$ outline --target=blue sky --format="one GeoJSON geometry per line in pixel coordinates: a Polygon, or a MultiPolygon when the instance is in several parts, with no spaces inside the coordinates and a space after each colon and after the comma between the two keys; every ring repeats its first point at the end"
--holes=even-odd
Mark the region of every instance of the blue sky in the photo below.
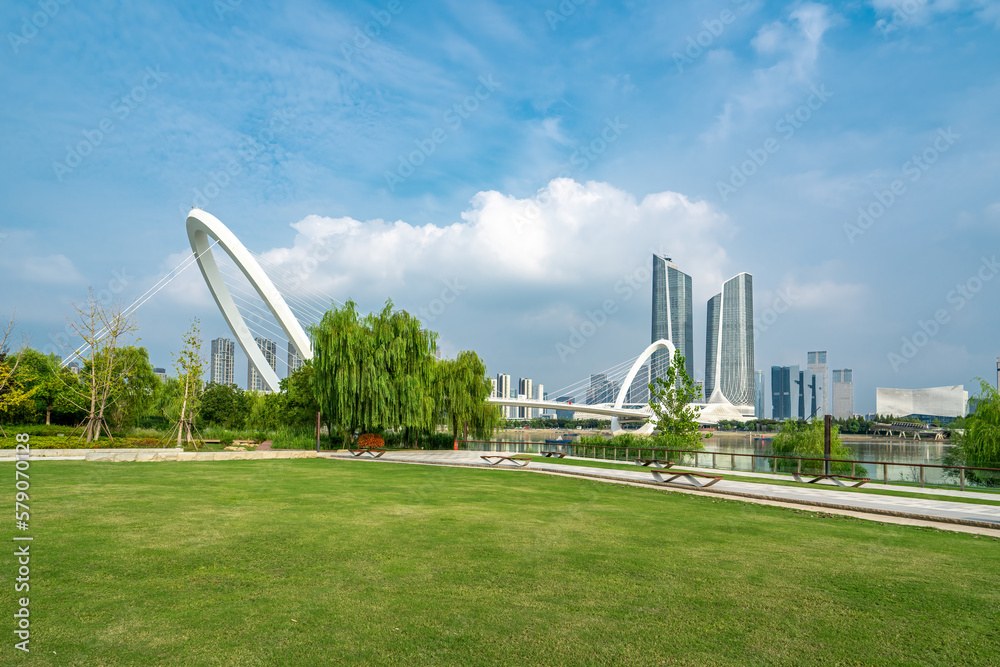
{"type": "MultiPolygon", "coordinates": [[[[832,368],[854,368],[856,411],[873,411],[875,387],[938,386],[994,377],[1000,290],[995,259],[1000,216],[997,174],[1000,167],[1000,3],[979,1],[808,3],[480,2],[201,3],[7,2],[0,11],[0,69],[7,93],[1,112],[0,315],[14,313],[34,347],[45,348],[92,285],[130,303],[189,253],[184,214],[195,203],[220,218],[253,250],[294,271],[325,238],[335,250],[308,274],[311,283],[341,301],[351,296],[367,311],[390,297],[402,308],[427,311],[456,278],[458,297],[429,319],[446,352],[475,348],[494,372],[530,377],[554,390],[637,354],[649,339],[650,281],[641,279],[654,251],[665,252],[695,280],[696,376],[704,374],[704,305],[727,278],[744,270],[754,275],[757,316],[756,367],[804,363],[807,350],[826,349],[832,368]],[[558,352],[587,321],[600,323],[571,354],[558,352]]],[[[200,317],[206,339],[229,334],[196,271],[188,271],[137,312],[143,342],[156,365],[168,366],[192,317],[200,317]]]]}

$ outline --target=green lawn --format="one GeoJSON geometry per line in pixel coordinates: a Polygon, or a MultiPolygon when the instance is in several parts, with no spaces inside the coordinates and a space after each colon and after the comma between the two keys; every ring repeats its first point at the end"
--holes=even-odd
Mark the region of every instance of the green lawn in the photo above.
{"type": "MultiPolygon", "coordinates": [[[[31,464],[32,553],[30,665],[324,665],[344,663],[413,665],[716,664],[995,664],[1000,646],[1000,547],[995,540],[605,483],[509,471],[324,460],[119,464],[38,461],[31,464]]],[[[7,592],[1,612],[12,633],[13,594],[7,592]]],[[[9,483],[13,501],[13,464],[2,464],[9,483]]],[[[13,557],[6,556],[4,578],[14,572],[13,557]]],[[[0,655],[12,656],[11,637],[0,655]]]]}

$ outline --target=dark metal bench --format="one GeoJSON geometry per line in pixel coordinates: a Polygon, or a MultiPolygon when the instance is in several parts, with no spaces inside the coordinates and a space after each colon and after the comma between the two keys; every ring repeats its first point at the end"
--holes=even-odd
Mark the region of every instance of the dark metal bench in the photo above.
{"type": "Polygon", "coordinates": [[[793,473],[793,477],[797,482],[804,483],[816,483],[824,479],[829,479],[836,485],[842,487],[859,487],[865,483],[870,482],[870,478],[864,477],[855,477],[843,475],[825,474],[809,474],[805,475],[798,473],[793,473]],[[856,482],[852,484],[845,484],[840,480],[848,480],[856,482]],[[812,477],[812,479],[802,479],[805,477],[812,477]]]}
{"type": "Polygon", "coordinates": [[[564,458],[567,454],[564,452],[549,451],[540,452],[540,454],[545,457],[549,457],[564,458]]]}
{"type": "Polygon", "coordinates": [[[722,476],[716,476],[693,472],[681,472],[673,471],[668,478],[664,479],[663,475],[656,469],[649,470],[655,481],[665,483],[678,483],[673,481],[684,476],[689,484],[699,488],[706,488],[723,479],[722,476]],[[706,483],[699,483],[696,478],[701,478],[711,480],[706,483]]]}
{"type": "Polygon", "coordinates": [[[675,462],[671,462],[666,460],[652,459],[636,459],[635,463],[640,466],[666,469],[676,465],[675,462]]]}
{"type": "Polygon", "coordinates": [[[524,456],[519,456],[489,455],[481,455],[481,457],[488,465],[497,465],[505,461],[507,461],[518,467],[526,467],[531,461],[530,457],[524,456]]]}
{"type": "Polygon", "coordinates": [[[363,449],[357,450],[349,449],[348,451],[355,457],[361,457],[367,454],[373,459],[381,457],[385,452],[385,450],[379,449],[363,449]]]}

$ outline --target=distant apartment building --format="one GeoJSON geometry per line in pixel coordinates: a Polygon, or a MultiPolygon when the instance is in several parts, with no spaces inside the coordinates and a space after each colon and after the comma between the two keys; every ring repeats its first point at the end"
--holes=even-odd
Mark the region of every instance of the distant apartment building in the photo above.
{"type": "Polygon", "coordinates": [[[807,369],[812,372],[816,379],[817,410],[816,413],[817,418],[821,418],[825,415],[830,413],[830,402],[828,393],[829,389],[829,375],[827,363],[827,351],[815,351],[807,353],[807,369]]]}
{"type": "MultiPolygon", "coordinates": [[[[518,389],[518,399],[531,399],[534,397],[533,390],[533,381],[529,378],[519,378],[518,389]]],[[[518,418],[529,420],[535,417],[535,409],[524,406],[517,407],[518,414],[518,418]]]]}
{"type": "Polygon", "coordinates": [[[210,382],[226,386],[234,384],[235,342],[230,339],[220,337],[211,341],[210,374],[210,382]]]}
{"type": "MultiPolygon", "coordinates": [[[[273,371],[276,369],[277,357],[277,344],[273,341],[259,337],[254,339],[266,361],[273,371]]],[[[248,378],[247,387],[248,391],[265,392],[272,391],[265,380],[257,371],[252,362],[248,360],[248,378]]]]}
{"type": "MultiPolygon", "coordinates": [[[[664,338],[672,342],[678,354],[684,355],[685,360],[685,369],[691,378],[694,374],[694,349],[692,284],[691,277],[678,269],[672,262],[670,258],[654,254],[653,259],[652,284],[652,318],[651,343],[664,338]]],[[[651,378],[666,378],[669,358],[667,350],[659,350],[651,356],[651,378]]]]}
{"type": "Polygon", "coordinates": [[[287,348],[287,371],[289,376],[301,368],[304,362],[304,361],[291,341],[289,341],[287,348]]]}
{"type": "MultiPolygon", "coordinates": [[[[511,379],[509,374],[497,374],[495,381],[496,383],[496,396],[507,399],[511,398],[511,379]]],[[[515,408],[508,406],[501,407],[501,415],[506,419],[513,419],[515,416],[514,412],[515,408]]]]}
{"type": "Polygon", "coordinates": [[[852,369],[839,369],[832,371],[832,410],[831,414],[838,419],[849,419],[854,415],[853,392],[853,374],[852,369]]]}
{"type": "Polygon", "coordinates": [[[153,370],[154,375],[158,377],[160,380],[165,381],[167,380],[167,374],[165,368],[155,367],[153,370]]]}

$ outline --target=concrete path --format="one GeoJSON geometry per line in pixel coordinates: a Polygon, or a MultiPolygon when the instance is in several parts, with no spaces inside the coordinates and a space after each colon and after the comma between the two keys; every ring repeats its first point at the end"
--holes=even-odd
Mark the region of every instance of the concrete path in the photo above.
{"type": "MultiPolygon", "coordinates": [[[[854,515],[881,521],[923,525],[934,524],[943,529],[962,530],[959,526],[974,528],[970,532],[1000,536],[1000,506],[949,501],[948,497],[1000,500],[1000,495],[943,489],[900,488],[884,485],[867,485],[869,489],[918,492],[923,494],[940,496],[941,499],[918,499],[889,495],[849,492],[827,485],[805,487],[723,480],[704,490],[680,482],[668,485],[655,482],[649,469],[621,470],[533,461],[530,465],[519,470],[588,477],[620,482],[641,484],[705,494],[731,495],[777,505],[792,504],[854,515]]],[[[476,466],[486,464],[481,455],[490,453],[442,450],[388,452],[375,462],[476,466]]],[[[675,466],[672,471],[688,470],[713,474],[733,475],[732,471],[725,471],[675,466]]],[[[353,459],[349,454],[320,454],[327,457],[353,459]]],[[[515,469],[513,465],[501,464],[490,468],[515,469]]],[[[776,476],[744,472],[742,476],[776,476]]]]}

